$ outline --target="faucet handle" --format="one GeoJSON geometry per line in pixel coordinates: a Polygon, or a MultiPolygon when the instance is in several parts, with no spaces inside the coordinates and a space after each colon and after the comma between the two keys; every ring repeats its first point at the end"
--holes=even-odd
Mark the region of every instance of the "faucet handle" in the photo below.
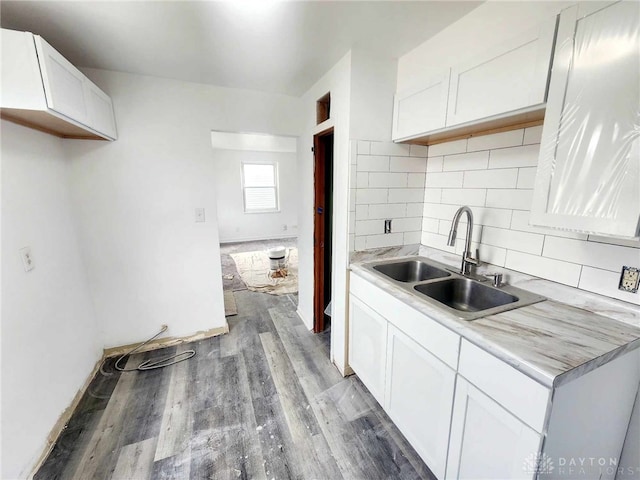
{"type": "Polygon", "coordinates": [[[494,287],[500,287],[502,283],[503,278],[503,274],[501,273],[489,273],[491,274],[486,274],[483,276],[494,279],[492,283],[494,287]]]}

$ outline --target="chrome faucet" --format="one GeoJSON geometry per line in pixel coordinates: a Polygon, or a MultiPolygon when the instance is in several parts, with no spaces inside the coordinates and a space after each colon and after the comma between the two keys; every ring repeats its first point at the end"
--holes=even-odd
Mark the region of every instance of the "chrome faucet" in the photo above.
{"type": "Polygon", "coordinates": [[[476,249],[476,258],[471,257],[471,246],[473,223],[473,215],[471,209],[467,206],[461,206],[456,212],[453,217],[451,229],[449,233],[448,242],[448,246],[454,246],[456,240],[458,224],[462,213],[466,213],[468,218],[467,228],[465,242],[465,248],[462,255],[462,261],[460,273],[463,275],[470,275],[471,264],[476,266],[480,264],[479,253],[476,249]]]}

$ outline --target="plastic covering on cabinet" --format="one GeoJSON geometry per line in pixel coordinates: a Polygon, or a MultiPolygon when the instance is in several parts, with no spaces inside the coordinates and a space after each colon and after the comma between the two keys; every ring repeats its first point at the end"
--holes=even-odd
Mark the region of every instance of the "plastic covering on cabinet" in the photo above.
{"type": "Polygon", "coordinates": [[[637,2],[621,2],[575,20],[573,37],[560,38],[554,67],[565,75],[564,98],[548,99],[561,102],[559,116],[552,135],[543,136],[539,166],[538,178],[545,178],[548,183],[545,213],[549,214],[615,221],[628,220],[630,211],[636,213],[636,229],[640,207],[640,8],[637,2]]]}

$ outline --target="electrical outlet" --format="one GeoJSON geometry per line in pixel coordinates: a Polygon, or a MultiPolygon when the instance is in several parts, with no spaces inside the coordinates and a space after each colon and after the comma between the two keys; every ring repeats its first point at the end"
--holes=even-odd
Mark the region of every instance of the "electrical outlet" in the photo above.
{"type": "Polygon", "coordinates": [[[22,260],[25,271],[26,272],[33,270],[35,266],[30,247],[27,246],[19,250],[20,255],[22,260]]]}
{"type": "Polygon", "coordinates": [[[392,220],[390,219],[386,219],[384,222],[384,233],[387,234],[391,233],[391,224],[392,220]]]}
{"type": "Polygon", "coordinates": [[[623,266],[621,274],[619,286],[619,290],[625,291],[633,293],[637,293],[640,282],[640,269],[633,267],[623,266]]]}
{"type": "Polygon", "coordinates": [[[203,208],[196,208],[195,211],[195,220],[198,224],[199,223],[205,222],[205,209],[203,208]]]}

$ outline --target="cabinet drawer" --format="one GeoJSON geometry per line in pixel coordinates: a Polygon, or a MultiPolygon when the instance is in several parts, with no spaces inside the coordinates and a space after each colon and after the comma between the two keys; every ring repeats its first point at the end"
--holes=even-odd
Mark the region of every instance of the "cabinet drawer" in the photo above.
{"type": "Polygon", "coordinates": [[[496,401],[532,428],[538,432],[543,432],[546,413],[550,397],[550,390],[497,358],[469,342],[463,338],[460,353],[460,361],[458,371],[467,380],[496,401]]]}
{"type": "Polygon", "coordinates": [[[350,291],[360,299],[373,310],[385,318],[393,325],[411,338],[454,370],[457,368],[460,337],[456,334],[439,323],[407,305],[388,292],[370,283],[356,274],[352,274],[350,278],[350,291]]]}

